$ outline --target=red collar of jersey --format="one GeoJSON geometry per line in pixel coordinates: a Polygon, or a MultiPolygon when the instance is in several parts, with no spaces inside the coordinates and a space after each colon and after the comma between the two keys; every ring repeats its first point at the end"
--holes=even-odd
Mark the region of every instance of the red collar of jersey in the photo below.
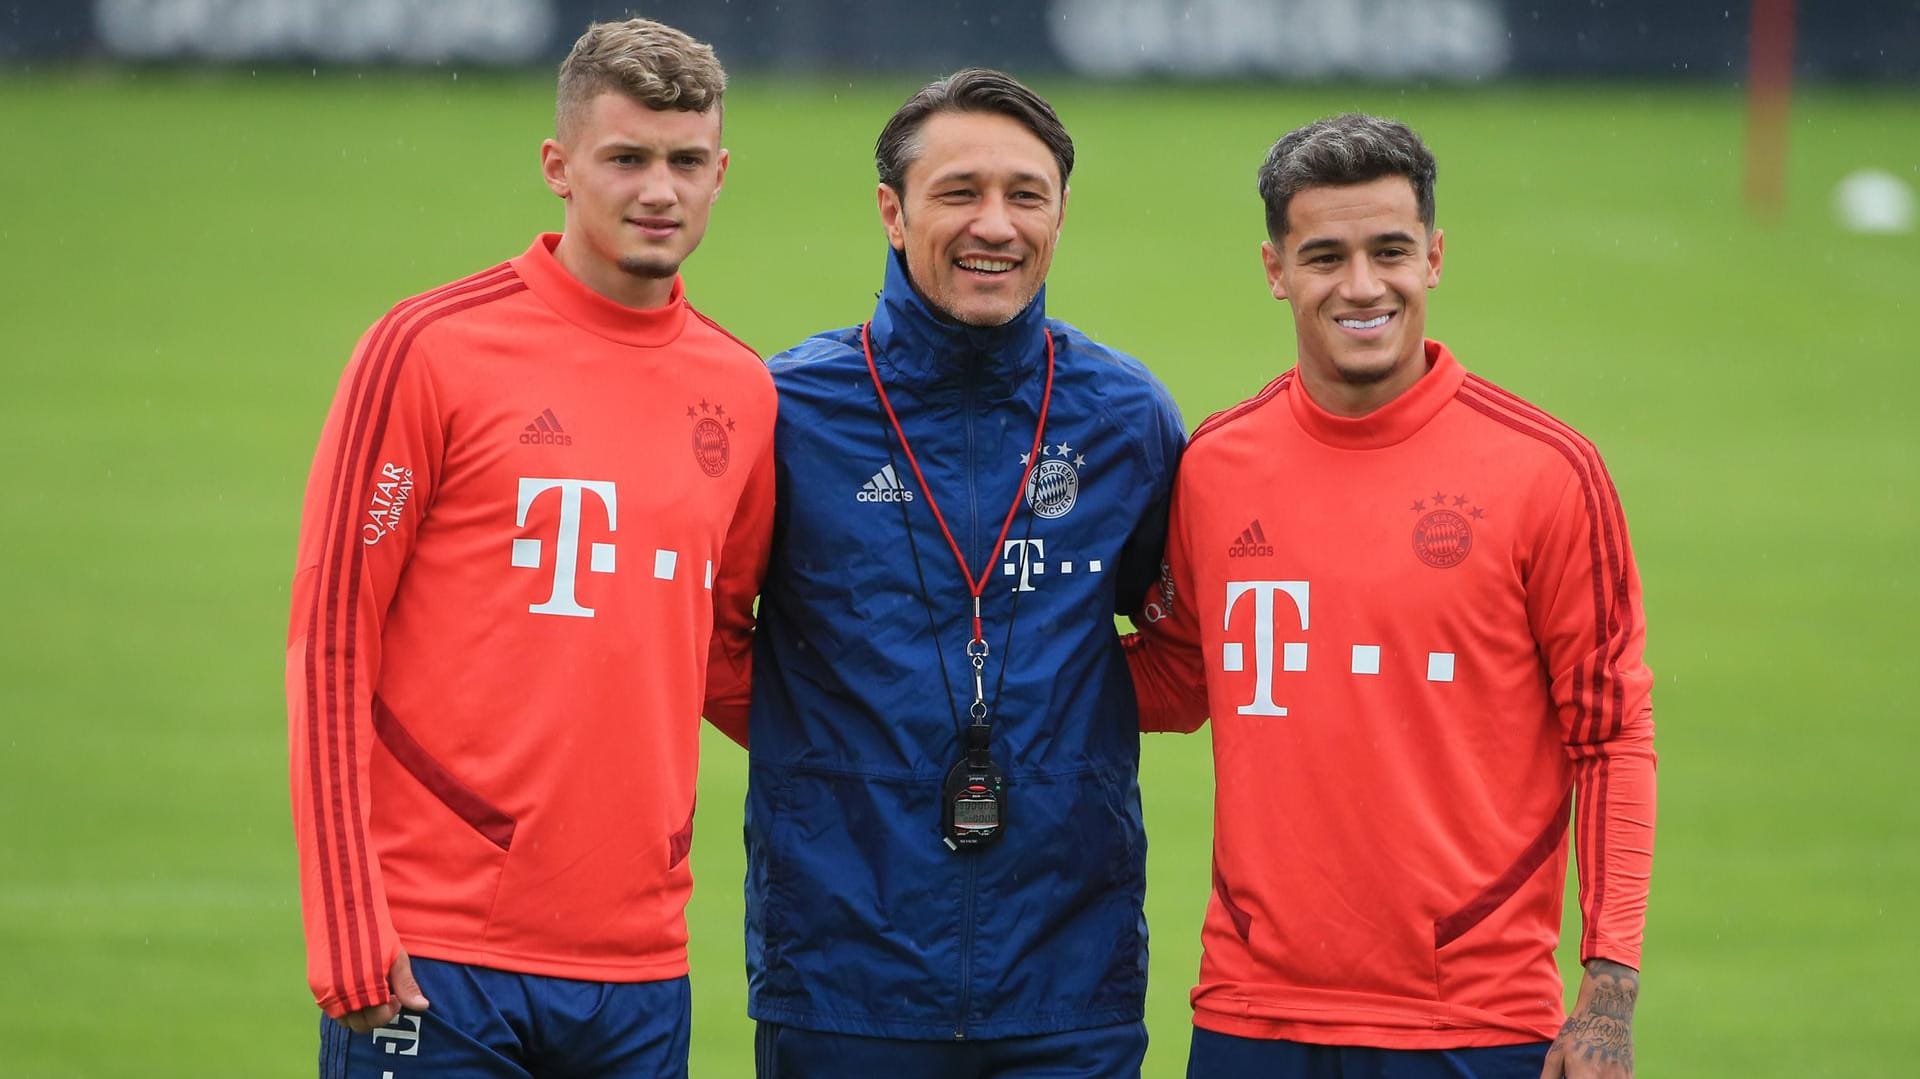
{"type": "Polygon", "coordinates": [[[614,302],[589,288],[561,266],[552,253],[561,236],[557,233],[542,233],[523,255],[511,260],[512,267],[535,295],[568,321],[599,336],[623,344],[641,347],[659,347],[674,341],[683,330],[689,309],[685,300],[683,279],[676,274],[669,299],[661,308],[637,309],[614,302]]]}
{"type": "Polygon", "coordinates": [[[1288,394],[1292,414],[1303,429],[1315,439],[1336,448],[1361,450],[1385,448],[1406,440],[1423,428],[1456,395],[1466,375],[1444,344],[1428,338],[1424,343],[1428,369],[1414,385],[1387,404],[1362,417],[1348,418],[1328,412],[1312,401],[1298,377],[1293,380],[1288,394]]]}

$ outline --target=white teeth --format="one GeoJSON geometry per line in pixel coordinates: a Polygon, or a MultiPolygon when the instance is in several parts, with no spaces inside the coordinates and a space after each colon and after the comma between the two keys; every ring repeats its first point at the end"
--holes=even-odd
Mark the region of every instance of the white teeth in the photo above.
{"type": "Polygon", "coordinates": [[[962,268],[982,272],[988,272],[995,273],[1009,271],[1016,264],[1012,261],[972,258],[974,259],[960,259],[959,264],[962,268]]]}
{"type": "Polygon", "coordinates": [[[1385,324],[1391,315],[1382,315],[1371,319],[1363,321],[1347,319],[1337,319],[1338,324],[1346,328],[1364,330],[1378,327],[1385,324]]]}

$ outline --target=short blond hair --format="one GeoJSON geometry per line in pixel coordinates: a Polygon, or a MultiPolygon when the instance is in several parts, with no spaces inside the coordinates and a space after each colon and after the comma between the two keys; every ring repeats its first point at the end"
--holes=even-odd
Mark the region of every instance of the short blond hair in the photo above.
{"type": "Polygon", "coordinates": [[[555,131],[564,138],[588,104],[602,92],[617,91],[641,104],[657,110],[673,109],[703,113],[720,106],[728,79],[711,46],[698,41],[678,29],[650,20],[634,18],[623,21],[592,23],[578,39],[559,68],[555,131]]]}

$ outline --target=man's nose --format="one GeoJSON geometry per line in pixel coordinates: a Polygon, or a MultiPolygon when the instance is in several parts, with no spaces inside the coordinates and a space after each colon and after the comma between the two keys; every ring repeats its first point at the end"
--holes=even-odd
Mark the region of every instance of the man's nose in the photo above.
{"type": "Polygon", "coordinates": [[[997,245],[1011,243],[1019,236],[1013,225],[1011,213],[1003,198],[990,198],[983,201],[980,211],[973,220],[970,230],[971,234],[983,242],[997,245]]]}

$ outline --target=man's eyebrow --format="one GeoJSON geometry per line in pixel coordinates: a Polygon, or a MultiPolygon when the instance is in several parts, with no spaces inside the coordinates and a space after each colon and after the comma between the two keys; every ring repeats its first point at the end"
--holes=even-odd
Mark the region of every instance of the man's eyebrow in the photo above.
{"type": "MultiPolygon", "coordinates": [[[[981,173],[971,170],[935,174],[928,182],[937,184],[955,182],[977,183],[981,178],[981,173]]],[[[1045,186],[1051,188],[1052,180],[1043,174],[1021,171],[1010,174],[1009,179],[1016,184],[1045,186]]]]}
{"type": "MultiPolygon", "coordinates": [[[[1394,230],[1369,237],[1366,242],[1368,246],[1372,246],[1386,243],[1413,244],[1417,242],[1413,235],[1402,230],[1394,230]]],[[[1296,254],[1303,254],[1313,250],[1328,249],[1338,249],[1341,245],[1340,241],[1331,237],[1312,237],[1303,241],[1295,248],[1296,254]]]]}
{"type": "MultiPolygon", "coordinates": [[[[615,141],[604,144],[601,148],[602,152],[641,155],[651,155],[661,148],[656,145],[615,141]]],[[[692,144],[681,146],[670,146],[663,149],[666,156],[688,154],[705,157],[710,155],[712,151],[704,145],[692,144]]]]}

